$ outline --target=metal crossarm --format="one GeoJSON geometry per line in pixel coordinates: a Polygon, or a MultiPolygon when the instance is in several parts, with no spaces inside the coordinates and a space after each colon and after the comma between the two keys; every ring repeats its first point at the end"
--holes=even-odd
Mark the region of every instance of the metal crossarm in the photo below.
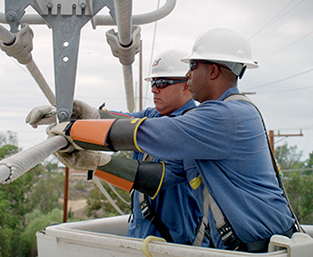
{"type": "Polygon", "coordinates": [[[98,12],[106,5],[114,14],[113,0],[83,1],[55,1],[53,0],[47,3],[43,0],[6,0],[5,5],[6,15],[6,19],[11,28],[11,32],[17,32],[20,21],[25,12],[24,9],[30,4],[47,23],[52,28],[53,36],[54,66],[56,103],[57,109],[57,116],[60,122],[69,121],[72,113],[76,77],[78,54],[81,28],[98,12]]]}

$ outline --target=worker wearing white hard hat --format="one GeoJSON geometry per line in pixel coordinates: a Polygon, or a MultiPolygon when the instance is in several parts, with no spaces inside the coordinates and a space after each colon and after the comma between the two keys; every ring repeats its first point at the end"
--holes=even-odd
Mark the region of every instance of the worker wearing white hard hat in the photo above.
{"type": "Polygon", "coordinates": [[[188,63],[192,60],[203,61],[207,61],[219,64],[221,64],[221,67],[226,67],[232,71],[237,77],[242,78],[244,74],[246,68],[257,68],[258,64],[252,60],[251,49],[249,42],[243,37],[240,33],[226,29],[221,29],[217,28],[206,32],[200,35],[193,46],[192,53],[188,55],[182,59],[183,62],[188,63]]]}
{"type": "Polygon", "coordinates": [[[188,70],[188,66],[180,61],[182,57],[186,55],[186,52],[178,50],[170,50],[165,52],[164,52],[156,57],[152,63],[151,72],[145,79],[147,81],[152,81],[153,79],[162,78],[169,78],[186,79],[185,75],[187,70],[188,70]]]}
{"type": "MultiPolygon", "coordinates": [[[[189,70],[186,74],[187,82],[194,99],[200,102],[195,110],[178,117],[162,117],[158,119],[142,119],[131,122],[127,120],[106,121],[92,128],[103,136],[95,143],[92,134],[86,132],[91,126],[85,121],[78,121],[57,125],[50,134],[58,134],[67,136],[81,147],[96,149],[135,150],[142,151],[161,160],[182,160],[195,163],[199,176],[190,182],[194,189],[202,184],[206,187],[203,192],[208,200],[204,201],[203,210],[204,230],[200,235],[208,235],[213,247],[220,249],[236,250],[250,252],[267,252],[270,239],[274,234],[283,235],[290,237],[296,229],[294,225],[296,219],[291,210],[276,172],[277,168],[273,160],[267,138],[266,129],[260,113],[251,101],[246,97],[241,95],[237,86],[238,77],[242,77],[245,68],[256,68],[257,64],[252,60],[250,47],[248,41],[241,34],[228,29],[221,28],[210,30],[199,36],[195,43],[191,54],[181,59],[189,64],[189,70]],[[215,214],[216,206],[222,214],[222,219],[216,219],[215,214]]],[[[203,237],[199,241],[197,237],[194,245],[200,245],[203,237]]],[[[70,160],[75,157],[76,153],[66,157],[70,160]]],[[[180,180],[179,176],[173,179],[173,184],[180,180]]],[[[87,152],[80,153],[89,156],[87,152]]]]}
{"type": "MultiPolygon", "coordinates": [[[[196,200],[193,196],[193,191],[187,182],[176,185],[168,184],[153,200],[149,197],[136,190],[133,192],[132,216],[127,235],[131,237],[144,238],[150,235],[155,235],[164,237],[164,232],[167,228],[172,237],[174,242],[192,244],[195,237],[195,229],[200,220],[200,212],[196,200]],[[146,213],[156,213],[157,219],[152,215],[147,217],[146,213]]],[[[157,118],[163,116],[175,117],[183,114],[187,111],[196,107],[195,103],[191,96],[185,75],[189,66],[179,60],[186,55],[186,52],[178,50],[170,50],[157,55],[152,63],[151,72],[144,80],[151,82],[151,89],[155,106],[154,108],[148,108],[139,114],[133,115],[134,117],[139,118],[147,117],[150,118],[157,118]]],[[[168,161],[164,163],[173,170],[193,170],[194,166],[185,164],[181,161],[176,160],[175,162],[168,161]]],[[[136,160],[147,160],[155,162],[160,162],[158,158],[149,157],[141,152],[137,151],[133,153],[136,160]]],[[[165,178],[168,174],[169,173],[165,173],[165,178]]]]}

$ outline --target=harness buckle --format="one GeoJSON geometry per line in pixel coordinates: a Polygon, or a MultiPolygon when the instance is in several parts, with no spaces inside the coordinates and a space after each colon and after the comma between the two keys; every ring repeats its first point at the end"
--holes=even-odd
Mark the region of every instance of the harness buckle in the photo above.
{"type": "Polygon", "coordinates": [[[227,219],[225,219],[226,224],[222,227],[218,229],[218,231],[220,235],[224,245],[230,250],[237,250],[240,245],[240,241],[238,240],[236,235],[227,219]]]}
{"type": "Polygon", "coordinates": [[[148,201],[144,201],[139,204],[139,207],[144,218],[149,220],[152,221],[152,220],[155,216],[154,210],[153,212],[151,209],[148,201]]]}

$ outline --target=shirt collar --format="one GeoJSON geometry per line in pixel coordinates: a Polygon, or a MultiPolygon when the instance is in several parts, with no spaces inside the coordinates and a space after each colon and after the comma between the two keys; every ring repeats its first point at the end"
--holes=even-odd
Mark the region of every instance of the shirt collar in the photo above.
{"type": "Polygon", "coordinates": [[[183,115],[187,110],[192,109],[196,107],[195,101],[192,99],[191,98],[188,102],[181,107],[170,114],[169,117],[173,117],[183,115]]]}
{"type": "Polygon", "coordinates": [[[229,96],[233,94],[238,94],[239,92],[238,88],[237,87],[234,87],[230,88],[221,95],[217,100],[218,101],[222,101],[229,96]]]}

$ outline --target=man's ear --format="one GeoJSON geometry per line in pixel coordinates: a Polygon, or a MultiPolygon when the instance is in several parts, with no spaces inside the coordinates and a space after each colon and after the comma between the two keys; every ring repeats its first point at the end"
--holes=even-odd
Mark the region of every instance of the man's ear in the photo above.
{"type": "Polygon", "coordinates": [[[219,76],[220,72],[219,66],[215,64],[210,64],[212,65],[208,65],[209,75],[211,79],[215,79],[219,76]]]}

